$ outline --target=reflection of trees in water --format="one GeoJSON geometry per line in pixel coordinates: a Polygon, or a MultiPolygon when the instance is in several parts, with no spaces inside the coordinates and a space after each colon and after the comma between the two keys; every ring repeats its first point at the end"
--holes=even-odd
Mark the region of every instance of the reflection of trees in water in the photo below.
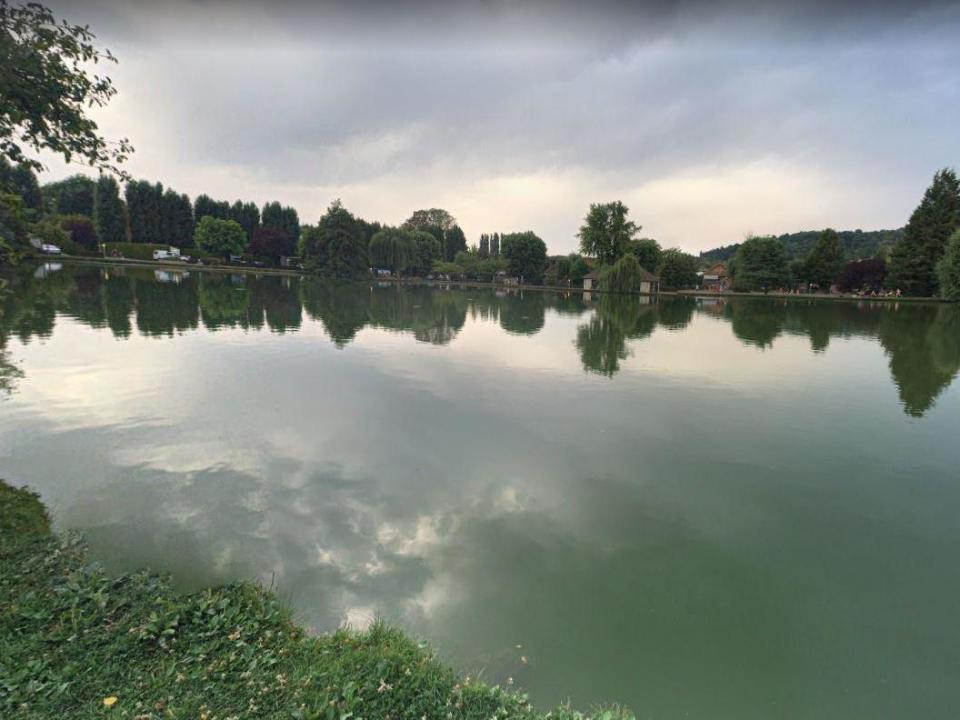
{"type": "Polygon", "coordinates": [[[691,321],[697,306],[696,299],[688,297],[676,297],[663,299],[657,303],[658,324],[669,330],[681,330],[687,327],[691,321]]]}
{"type": "Polygon", "coordinates": [[[441,345],[446,344],[454,339],[465,323],[470,301],[463,293],[419,287],[390,286],[373,288],[370,294],[370,316],[372,325],[386,329],[413,333],[418,341],[441,345]]]}
{"type": "Polygon", "coordinates": [[[132,280],[125,273],[110,273],[106,279],[103,297],[106,313],[107,323],[115,337],[126,338],[130,336],[132,331],[131,316],[135,309],[135,294],[132,280]]]}
{"type": "Polygon", "coordinates": [[[784,313],[782,304],[773,301],[767,302],[746,303],[730,301],[723,305],[723,317],[730,322],[734,335],[745,343],[764,348],[771,346],[774,339],[780,335],[783,329],[784,313]]]}
{"type": "Polygon", "coordinates": [[[960,307],[949,305],[930,306],[905,304],[887,312],[879,326],[879,338],[889,357],[890,370],[906,412],[918,418],[932,407],[936,399],[951,383],[960,369],[960,307]]]}
{"type": "Polygon", "coordinates": [[[649,297],[600,294],[596,302],[596,310],[587,323],[578,326],[576,344],[584,369],[610,377],[620,370],[620,362],[630,356],[627,340],[640,340],[647,337],[659,326],[672,331],[684,329],[692,319],[697,303],[691,298],[665,298],[653,303],[649,297]]]}
{"type": "Polygon", "coordinates": [[[23,371],[11,361],[8,353],[4,346],[0,342],[0,396],[11,393],[14,389],[18,380],[23,377],[23,371]]]}
{"type": "Polygon", "coordinates": [[[960,307],[955,305],[876,302],[853,303],[729,298],[719,306],[702,306],[703,310],[730,321],[735,335],[746,344],[768,347],[782,332],[808,338],[815,353],[824,351],[833,337],[861,337],[878,340],[888,355],[890,371],[906,413],[919,417],[932,407],[936,399],[950,384],[960,370],[960,307]]]}
{"type": "Polygon", "coordinates": [[[492,300],[497,303],[500,326],[506,331],[515,334],[534,334],[542,330],[545,320],[545,310],[546,302],[544,293],[535,291],[522,292],[513,290],[502,295],[493,295],[492,300]]]}
{"type": "MultiPolygon", "coordinates": [[[[202,318],[205,327],[269,328],[275,332],[295,331],[302,325],[302,311],[321,323],[335,345],[343,348],[365,326],[410,333],[419,341],[442,345],[453,341],[468,318],[497,323],[508,333],[533,335],[543,329],[547,307],[563,315],[578,315],[593,308],[589,320],[578,327],[575,345],[586,370],[611,377],[629,354],[628,341],[643,339],[657,327],[673,330],[685,328],[696,310],[728,321],[735,336],[743,343],[761,348],[770,347],[780,334],[807,337],[814,352],[823,352],[835,337],[861,337],[878,340],[889,357],[890,372],[907,414],[922,416],[960,371],[960,307],[949,305],[868,302],[857,303],[747,298],[728,298],[708,305],[689,298],[662,298],[656,304],[633,296],[598,295],[594,306],[584,301],[582,293],[555,294],[513,290],[454,290],[412,286],[373,287],[369,285],[272,276],[212,274],[171,274],[158,278],[152,271],[68,265],[57,270],[23,266],[5,272],[6,292],[0,293],[0,353],[12,336],[24,343],[51,335],[58,311],[94,328],[108,327],[116,338],[127,338],[132,333],[132,317],[141,335],[162,337],[197,328],[202,318]]],[[[0,388],[10,388],[21,374],[5,354],[0,362],[0,388]]]]}
{"type": "Polygon", "coordinates": [[[191,276],[179,284],[158,282],[147,276],[139,277],[134,275],[134,289],[136,300],[136,322],[138,330],[144,335],[153,336],[170,336],[177,332],[182,332],[197,328],[199,323],[198,292],[196,278],[191,276]]]}
{"type": "Polygon", "coordinates": [[[200,309],[200,315],[205,327],[211,330],[215,330],[226,327],[249,326],[248,310],[250,303],[250,294],[243,277],[210,273],[204,273],[198,279],[198,297],[200,309]]]}
{"type": "Polygon", "coordinates": [[[357,332],[368,324],[369,296],[371,291],[369,286],[356,283],[309,279],[303,281],[300,296],[305,310],[312,319],[320,321],[328,335],[337,347],[342,348],[355,338],[357,332]]]}
{"type": "Polygon", "coordinates": [[[262,278],[251,286],[251,303],[258,302],[262,304],[267,325],[272,332],[282,333],[298,330],[302,324],[302,308],[299,296],[299,280],[295,278],[284,277],[282,278],[262,278]]]}
{"type": "Polygon", "coordinates": [[[641,339],[651,335],[657,324],[657,305],[642,303],[640,298],[620,295],[600,295],[596,306],[596,310],[587,323],[578,326],[576,344],[584,369],[611,377],[620,370],[620,362],[630,355],[625,341],[641,339]]]}

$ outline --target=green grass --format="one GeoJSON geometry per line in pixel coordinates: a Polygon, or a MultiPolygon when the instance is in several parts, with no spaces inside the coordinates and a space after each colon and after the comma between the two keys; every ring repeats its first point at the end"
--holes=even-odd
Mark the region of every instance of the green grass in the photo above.
{"type": "Polygon", "coordinates": [[[398,630],[379,623],[366,632],[344,630],[312,638],[292,622],[290,612],[270,592],[250,583],[237,583],[192,594],[178,594],[167,578],[142,571],[113,577],[89,562],[82,538],[51,534],[47,514],[37,495],[0,484],[0,696],[0,717],[37,718],[188,718],[206,720],[238,718],[321,718],[325,720],[396,719],[429,720],[511,718],[534,720],[539,718],[620,720],[629,716],[620,710],[603,710],[589,717],[563,707],[544,716],[533,709],[524,696],[458,677],[426,648],[398,630]]]}

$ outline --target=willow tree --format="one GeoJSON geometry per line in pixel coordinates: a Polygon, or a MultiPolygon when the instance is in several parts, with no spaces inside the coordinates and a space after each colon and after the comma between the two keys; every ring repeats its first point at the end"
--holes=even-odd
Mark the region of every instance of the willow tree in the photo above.
{"type": "Polygon", "coordinates": [[[373,235],[369,244],[370,262],[377,268],[389,269],[393,273],[398,275],[404,272],[407,268],[418,264],[416,243],[406,231],[398,228],[384,228],[373,235]]]}

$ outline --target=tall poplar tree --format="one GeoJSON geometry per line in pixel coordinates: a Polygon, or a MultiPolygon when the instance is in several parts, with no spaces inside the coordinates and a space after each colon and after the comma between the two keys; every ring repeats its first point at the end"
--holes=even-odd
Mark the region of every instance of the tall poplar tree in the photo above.
{"type": "Polygon", "coordinates": [[[125,193],[127,208],[130,238],[131,241],[136,243],[147,242],[145,227],[145,213],[144,200],[142,196],[140,181],[132,180],[126,184],[125,193]]]}
{"type": "Polygon", "coordinates": [[[127,238],[125,207],[119,195],[119,187],[117,181],[110,175],[101,175],[96,183],[94,209],[94,221],[97,233],[102,242],[125,242],[127,238]]]}

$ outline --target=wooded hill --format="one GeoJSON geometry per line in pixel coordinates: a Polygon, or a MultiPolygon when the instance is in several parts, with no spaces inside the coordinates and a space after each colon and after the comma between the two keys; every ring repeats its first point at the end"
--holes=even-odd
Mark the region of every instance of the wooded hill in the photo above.
{"type": "MultiPolygon", "coordinates": [[[[855,230],[837,231],[845,252],[846,260],[875,257],[881,249],[890,250],[903,233],[902,229],[869,231],[855,230]]],[[[776,238],[785,246],[790,259],[805,259],[822,231],[817,229],[781,235],[776,238]]],[[[736,252],[740,244],[736,243],[706,251],[700,252],[700,258],[703,263],[725,262],[730,260],[736,252]]]]}

